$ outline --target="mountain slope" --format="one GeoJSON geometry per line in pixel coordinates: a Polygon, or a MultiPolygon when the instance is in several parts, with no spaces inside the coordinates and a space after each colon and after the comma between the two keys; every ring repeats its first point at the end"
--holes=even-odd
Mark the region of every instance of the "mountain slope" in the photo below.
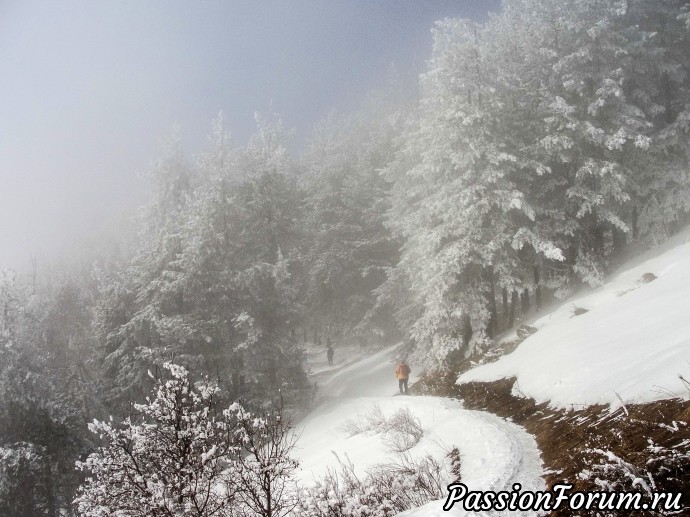
{"type": "Polygon", "coordinates": [[[652,251],[625,266],[603,286],[568,301],[549,314],[530,324],[539,330],[524,340],[516,350],[493,363],[481,366],[459,375],[458,384],[476,381],[489,382],[504,378],[517,377],[512,393],[532,398],[538,403],[547,402],[553,408],[569,408],[609,403],[614,408],[624,403],[640,403],[689,395],[688,386],[679,376],[690,377],[690,230],[685,230],[660,250],[652,251]]]}

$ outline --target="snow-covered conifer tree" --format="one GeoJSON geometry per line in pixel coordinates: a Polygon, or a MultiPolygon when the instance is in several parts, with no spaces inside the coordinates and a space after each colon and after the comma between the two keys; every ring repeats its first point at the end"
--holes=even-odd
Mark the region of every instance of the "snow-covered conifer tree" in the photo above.
{"type": "Polygon", "coordinates": [[[377,104],[370,100],[367,112],[348,117],[328,119],[318,126],[307,150],[302,157],[306,232],[302,253],[306,269],[305,306],[305,325],[314,327],[314,331],[362,338],[375,333],[380,339],[390,328],[382,306],[377,307],[374,292],[385,279],[385,273],[397,260],[397,243],[384,223],[390,185],[379,172],[393,159],[398,137],[406,121],[399,104],[384,101],[377,97],[377,104]]]}

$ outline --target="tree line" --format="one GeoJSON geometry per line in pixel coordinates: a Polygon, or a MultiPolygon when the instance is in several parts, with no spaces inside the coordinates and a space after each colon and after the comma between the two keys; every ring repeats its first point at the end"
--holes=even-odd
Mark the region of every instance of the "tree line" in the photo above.
{"type": "Polygon", "coordinates": [[[384,173],[392,185],[392,201],[387,220],[403,244],[400,259],[380,292],[395,306],[402,327],[419,346],[428,363],[443,363],[450,353],[466,352],[477,344],[488,344],[499,332],[512,326],[518,314],[543,303],[545,296],[564,298],[584,283],[597,287],[633,241],[660,242],[687,223],[690,206],[690,178],[688,165],[690,20],[687,1],[591,0],[516,0],[504,3],[502,11],[483,26],[464,20],[444,20],[434,28],[434,46],[427,73],[421,77],[422,95],[418,123],[404,135],[402,148],[384,173]]]}

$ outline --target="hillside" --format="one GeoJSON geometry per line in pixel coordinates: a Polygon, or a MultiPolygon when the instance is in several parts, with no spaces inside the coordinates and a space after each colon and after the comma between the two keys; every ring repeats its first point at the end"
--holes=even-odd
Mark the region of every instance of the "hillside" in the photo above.
{"type": "Polygon", "coordinates": [[[513,393],[534,399],[537,403],[548,402],[550,407],[567,409],[606,403],[614,408],[623,403],[641,403],[690,395],[690,386],[684,378],[690,378],[690,299],[690,230],[685,230],[659,249],[655,249],[625,265],[602,286],[568,300],[551,312],[528,324],[538,331],[531,335],[512,353],[491,364],[483,365],[462,374],[458,380],[459,384],[475,381],[489,382],[503,378],[516,377],[513,393]]]}
{"type": "MultiPolygon", "coordinates": [[[[453,473],[472,490],[507,490],[518,481],[524,490],[552,489],[556,483],[572,483],[575,490],[640,492],[647,502],[655,492],[680,493],[684,510],[690,500],[687,486],[690,475],[690,404],[684,376],[690,368],[690,325],[686,297],[690,289],[690,227],[660,247],[652,249],[621,266],[602,287],[586,290],[536,315],[528,324],[531,334],[509,354],[460,374],[456,380],[425,374],[414,386],[415,397],[389,398],[395,388],[392,375],[395,346],[369,357],[328,369],[318,369],[319,386],[325,402],[302,422],[302,433],[298,447],[302,482],[308,485],[326,477],[329,469],[345,464],[365,485],[375,479],[370,475],[383,465],[391,472],[400,458],[390,448],[390,431],[374,425],[407,410],[420,423],[421,436],[405,454],[416,461],[430,455],[443,464],[448,450],[457,450],[457,471],[444,473],[443,482],[450,482],[453,473]]],[[[413,517],[443,515],[443,501],[437,493],[435,500],[401,514],[413,517]]],[[[587,512],[559,510],[552,515],[670,515],[679,511],[630,513],[606,509],[587,512]]],[[[331,508],[348,501],[324,495],[325,506],[331,508]]],[[[501,340],[504,347],[519,339],[515,331],[501,340]]],[[[450,513],[454,515],[477,515],[456,505],[450,513]]],[[[493,510],[478,515],[518,515],[493,510]]],[[[545,514],[528,510],[521,515],[545,514]]]]}
{"type": "MultiPolygon", "coordinates": [[[[658,492],[669,492],[680,497],[682,509],[674,511],[639,511],[605,510],[572,512],[560,511],[552,515],[686,515],[690,504],[690,401],[690,387],[687,381],[690,371],[690,322],[687,297],[690,290],[690,231],[689,227],[664,244],[628,261],[599,288],[584,291],[535,317],[525,328],[532,333],[512,351],[492,363],[479,365],[443,382],[421,382],[419,392],[432,393],[461,398],[466,408],[489,411],[523,426],[537,441],[544,463],[544,477],[549,487],[565,482],[574,484],[574,490],[640,492],[647,502],[658,492]]],[[[502,346],[509,349],[512,341],[519,340],[516,332],[503,338],[502,346]]]]}

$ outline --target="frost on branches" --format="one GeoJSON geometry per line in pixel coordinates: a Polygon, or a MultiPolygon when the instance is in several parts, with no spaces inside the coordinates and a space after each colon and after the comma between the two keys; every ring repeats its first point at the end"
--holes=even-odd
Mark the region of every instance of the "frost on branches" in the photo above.
{"type": "Polygon", "coordinates": [[[219,410],[216,398],[220,388],[206,383],[191,384],[187,370],[180,366],[165,363],[171,379],[157,381],[153,400],[147,397],[147,404],[134,404],[134,414],[119,424],[95,421],[88,428],[106,443],[83,462],[77,462],[77,468],[92,473],[80,488],[75,504],[80,515],[91,516],[119,515],[124,516],[175,516],[179,515],[218,516],[250,515],[285,516],[291,509],[286,488],[297,463],[288,457],[294,443],[289,423],[282,418],[282,407],[275,412],[255,416],[236,403],[223,410],[219,410]]]}
{"type": "Polygon", "coordinates": [[[402,242],[401,257],[381,289],[382,297],[395,305],[400,326],[417,345],[417,355],[428,365],[439,365],[470,355],[475,346],[489,346],[496,334],[512,328],[518,319],[549,297],[564,298],[584,284],[599,286],[623,256],[627,245],[639,239],[654,243],[667,238],[690,221],[690,150],[687,144],[690,133],[690,61],[686,50],[690,42],[688,2],[658,0],[654,2],[571,0],[516,0],[504,3],[501,11],[482,26],[466,20],[446,19],[436,24],[433,49],[427,72],[421,76],[417,124],[404,133],[396,158],[382,171],[392,186],[388,225],[402,242]]]}

